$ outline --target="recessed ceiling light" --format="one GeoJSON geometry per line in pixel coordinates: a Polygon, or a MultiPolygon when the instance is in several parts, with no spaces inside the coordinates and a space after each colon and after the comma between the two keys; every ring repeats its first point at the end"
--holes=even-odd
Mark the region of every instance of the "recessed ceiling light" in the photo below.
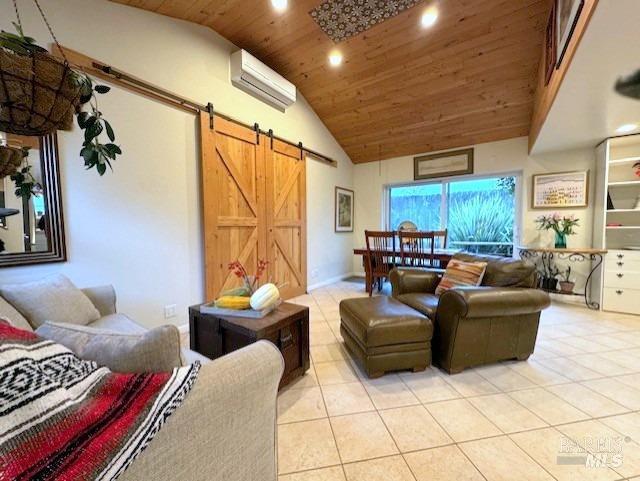
{"type": "Polygon", "coordinates": [[[637,124],[629,123],[631,124],[625,124],[616,129],[616,132],[621,134],[628,133],[632,132],[639,128],[637,124]]]}
{"type": "Polygon", "coordinates": [[[272,6],[278,11],[283,11],[287,8],[288,4],[288,0],[271,0],[272,6]]]}
{"type": "Polygon", "coordinates": [[[436,22],[438,18],[438,10],[434,5],[425,10],[422,15],[421,20],[422,27],[427,28],[433,26],[436,22]]]}
{"type": "Polygon", "coordinates": [[[336,50],[332,51],[329,55],[329,62],[331,66],[336,67],[340,65],[341,65],[343,58],[342,53],[336,50]]]}

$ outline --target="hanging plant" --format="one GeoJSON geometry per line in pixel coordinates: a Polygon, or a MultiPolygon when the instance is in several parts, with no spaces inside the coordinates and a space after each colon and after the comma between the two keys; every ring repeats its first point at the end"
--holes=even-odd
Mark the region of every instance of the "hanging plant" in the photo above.
{"type": "Polygon", "coordinates": [[[103,116],[99,110],[96,94],[104,94],[110,91],[110,87],[103,85],[99,85],[93,86],[91,78],[84,76],[83,83],[83,95],[82,99],[88,98],[87,102],[90,106],[90,111],[79,111],[77,115],[77,121],[79,126],[84,132],[84,141],[80,154],[83,158],[87,169],[95,168],[102,177],[106,171],[107,164],[112,169],[111,161],[116,159],[116,156],[122,154],[120,147],[113,143],[115,140],[115,134],[111,125],[103,116]],[[105,144],[101,143],[100,139],[101,133],[105,133],[110,142],[105,144]]]}
{"type": "Polygon", "coordinates": [[[11,150],[17,153],[16,156],[20,158],[17,167],[13,168],[13,172],[10,177],[15,185],[15,195],[26,200],[29,200],[31,196],[42,192],[42,187],[35,178],[32,173],[32,166],[28,163],[29,147],[19,147],[2,147],[11,150]]]}
{"type": "Polygon", "coordinates": [[[11,176],[11,180],[13,180],[15,184],[15,195],[28,201],[32,195],[39,194],[42,190],[42,188],[31,172],[32,166],[27,163],[22,169],[11,176]]]}
{"type": "Polygon", "coordinates": [[[65,61],[60,61],[36,43],[34,39],[24,34],[18,10],[14,0],[17,21],[14,25],[17,33],[0,31],[0,131],[31,136],[43,136],[58,130],[71,130],[75,114],[79,126],[84,132],[84,140],[80,153],[88,170],[95,167],[100,175],[105,174],[107,166],[112,167],[111,162],[123,152],[115,143],[114,130],[98,109],[97,95],[108,93],[111,87],[103,85],[94,85],[92,79],[83,72],[71,68],[37,0],[33,0],[65,61]],[[105,144],[101,140],[103,132],[109,140],[105,144]]]}

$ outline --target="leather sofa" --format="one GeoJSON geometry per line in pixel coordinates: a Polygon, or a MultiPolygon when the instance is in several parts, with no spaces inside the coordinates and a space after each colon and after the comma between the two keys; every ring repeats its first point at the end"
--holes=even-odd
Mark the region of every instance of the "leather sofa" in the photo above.
{"type": "Polygon", "coordinates": [[[432,343],[433,363],[450,373],[457,373],[468,367],[510,359],[525,360],[534,352],[541,311],[551,305],[548,293],[535,289],[537,282],[535,267],[522,261],[509,258],[458,253],[453,258],[464,261],[478,261],[487,262],[487,268],[481,286],[455,288],[444,292],[439,297],[434,293],[442,275],[437,272],[412,268],[396,268],[391,271],[392,297],[429,317],[434,325],[432,343]]]}

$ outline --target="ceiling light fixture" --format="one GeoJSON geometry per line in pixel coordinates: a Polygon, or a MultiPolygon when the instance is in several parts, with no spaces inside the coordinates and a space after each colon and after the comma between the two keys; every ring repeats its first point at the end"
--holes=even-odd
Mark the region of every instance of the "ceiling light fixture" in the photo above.
{"type": "Polygon", "coordinates": [[[638,129],[638,124],[631,123],[622,125],[616,129],[616,133],[623,134],[632,132],[638,129]]]}
{"type": "Polygon", "coordinates": [[[271,0],[272,5],[274,9],[280,12],[285,11],[288,5],[288,0],[271,0]]]}
{"type": "Polygon", "coordinates": [[[330,65],[334,67],[338,67],[342,63],[343,57],[340,51],[334,50],[329,55],[329,61],[330,65]]]}
{"type": "Polygon", "coordinates": [[[423,13],[421,19],[421,23],[423,28],[428,28],[433,26],[436,22],[438,18],[438,9],[434,6],[433,6],[426,9],[423,13]]]}

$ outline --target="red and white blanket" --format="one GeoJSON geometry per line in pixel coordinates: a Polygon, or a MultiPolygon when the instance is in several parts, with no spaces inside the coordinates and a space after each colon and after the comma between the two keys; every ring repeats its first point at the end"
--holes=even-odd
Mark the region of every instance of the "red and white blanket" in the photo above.
{"type": "Polygon", "coordinates": [[[182,402],[196,380],[200,364],[175,369],[171,372],[152,374],[117,374],[92,362],[81,360],[70,351],[58,344],[41,338],[33,333],[0,322],[0,480],[112,480],[118,477],[145,448],[167,419],[182,402]]]}

